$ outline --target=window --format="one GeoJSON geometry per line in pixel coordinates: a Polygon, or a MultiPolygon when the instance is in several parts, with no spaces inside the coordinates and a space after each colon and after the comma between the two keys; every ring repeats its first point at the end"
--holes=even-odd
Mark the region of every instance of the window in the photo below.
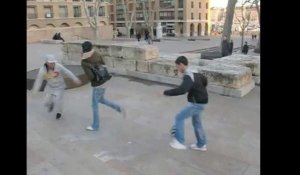
{"type": "Polygon", "coordinates": [[[37,18],[36,11],[36,7],[34,6],[28,6],[27,9],[27,18],[29,19],[33,19],[37,18]]]}
{"type": "Polygon", "coordinates": [[[208,3],[206,3],[206,9],[208,9],[208,3]]]}
{"type": "Polygon", "coordinates": [[[193,13],[191,13],[191,19],[195,19],[193,17],[193,13]]]}
{"type": "Polygon", "coordinates": [[[161,21],[162,20],[170,20],[175,19],[174,12],[175,11],[163,11],[165,12],[161,12],[159,13],[161,21]]]}
{"type": "Polygon", "coordinates": [[[116,27],[125,27],[125,23],[118,23],[117,22],[116,27]]]}
{"type": "Polygon", "coordinates": [[[206,12],[206,21],[208,18],[208,14],[206,12]]]}
{"type": "Polygon", "coordinates": [[[201,8],[201,2],[199,2],[199,8],[201,8]]]}
{"type": "Polygon", "coordinates": [[[133,3],[129,4],[128,11],[132,11],[133,9],[133,4],[131,4],[133,3]]]}
{"type": "Polygon", "coordinates": [[[112,13],[110,16],[110,20],[113,21],[115,20],[114,15],[112,13]]]}
{"type": "Polygon", "coordinates": [[[68,15],[67,6],[59,6],[59,17],[68,17],[68,15]]]}
{"type": "Polygon", "coordinates": [[[183,13],[184,12],[180,11],[178,13],[178,20],[183,20],[183,13]]]}
{"type": "Polygon", "coordinates": [[[136,3],[136,10],[142,10],[142,3],[136,3]]]}
{"type": "Polygon", "coordinates": [[[144,20],[143,15],[143,13],[141,12],[137,12],[136,15],[136,20],[144,20]]]}
{"type": "Polygon", "coordinates": [[[159,3],[160,9],[171,9],[175,7],[175,0],[160,0],[159,3]]]}
{"type": "Polygon", "coordinates": [[[102,7],[99,7],[99,12],[98,16],[105,16],[105,10],[104,6],[100,6],[102,7]]]}
{"type": "Polygon", "coordinates": [[[53,6],[44,6],[45,19],[46,18],[53,18],[52,7],[53,6]]]}
{"type": "Polygon", "coordinates": [[[125,19],[124,14],[122,13],[116,15],[118,21],[124,21],[125,19]]]}
{"type": "Polygon", "coordinates": [[[88,6],[88,15],[91,16],[89,17],[94,16],[94,7],[92,6],[88,6]]]}
{"type": "Polygon", "coordinates": [[[183,0],[178,0],[178,8],[183,8],[183,0]]]}
{"type": "Polygon", "coordinates": [[[201,20],[201,13],[199,13],[199,20],[201,20]]]}
{"type": "Polygon", "coordinates": [[[74,17],[81,17],[81,7],[79,6],[73,6],[74,17]]]}
{"type": "Polygon", "coordinates": [[[191,8],[193,8],[194,4],[193,5],[193,0],[191,3],[191,8]]]}

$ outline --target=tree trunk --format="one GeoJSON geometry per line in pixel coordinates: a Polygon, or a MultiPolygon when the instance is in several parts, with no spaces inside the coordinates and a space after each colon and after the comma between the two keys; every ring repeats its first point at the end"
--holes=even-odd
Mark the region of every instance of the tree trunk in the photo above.
{"type": "Polygon", "coordinates": [[[234,14],[235,8],[235,6],[237,2],[237,0],[228,0],[228,2],[226,10],[226,16],[224,25],[223,30],[223,32],[222,39],[225,35],[227,39],[229,41],[230,41],[231,33],[231,29],[233,21],[234,14]]]}
{"type": "Polygon", "coordinates": [[[256,53],[260,53],[260,33],[259,36],[256,47],[254,51],[256,53]]]}
{"type": "MultiPolygon", "coordinates": [[[[259,35],[256,47],[254,51],[256,53],[260,53],[260,32],[259,35]]],[[[259,23],[260,25],[260,10],[258,6],[258,4],[259,0],[255,0],[256,9],[258,14],[259,23]]]]}
{"type": "Polygon", "coordinates": [[[131,38],[130,37],[130,31],[131,27],[129,26],[127,27],[126,28],[127,37],[131,38]]]}
{"type": "Polygon", "coordinates": [[[245,29],[242,29],[241,36],[241,51],[242,51],[244,43],[244,33],[245,29]]]}

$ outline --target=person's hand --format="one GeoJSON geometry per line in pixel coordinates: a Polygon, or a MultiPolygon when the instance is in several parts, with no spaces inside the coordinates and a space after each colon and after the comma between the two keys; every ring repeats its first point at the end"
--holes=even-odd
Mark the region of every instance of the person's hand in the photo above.
{"type": "Polygon", "coordinates": [[[76,83],[75,84],[78,86],[79,86],[83,83],[79,80],[74,82],[76,83]]]}
{"type": "Polygon", "coordinates": [[[165,96],[164,91],[163,89],[160,94],[163,96],[165,96]]]}

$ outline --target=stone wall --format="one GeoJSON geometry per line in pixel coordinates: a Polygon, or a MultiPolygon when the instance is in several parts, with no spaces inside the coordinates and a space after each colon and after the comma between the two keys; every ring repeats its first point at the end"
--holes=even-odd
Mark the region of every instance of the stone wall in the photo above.
{"type": "MultiPolygon", "coordinates": [[[[182,54],[159,54],[158,48],[152,45],[122,44],[94,43],[94,49],[102,55],[110,71],[117,73],[140,78],[149,80],[178,85],[180,84],[182,75],[178,73],[175,63],[176,58],[182,54]]],[[[196,72],[200,72],[206,75],[208,79],[208,90],[214,92],[225,95],[237,97],[242,97],[254,88],[254,82],[252,79],[252,74],[258,74],[259,72],[256,68],[257,65],[248,60],[250,63],[242,60],[236,61],[240,57],[228,59],[214,61],[200,60],[200,54],[186,54],[185,56],[188,58],[190,65],[196,72]]],[[[81,42],[69,42],[64,44],[63,48],[64,56],[62,62],[65,64],[80,64],[81,50],[81,42]]]]}
{"type": "MultiPolygon", "coordinates": [[[[93,30],[89,27],[61,27],[59,28],[53,28],[41,29],[27,30],[27,43],[30,43],[39,42],[42,40],[51,40],[55,33],[60,32],[62,37],[63,38],[67,41],[71,41],[81,39],[88,39],[93,40],[94,36],[93,30]]],[[[111,25],[106,25],[108,26],[99,26],[100,30],[100,38],[103,39],[112,39],[112,33],[113,29],[111,25]]]]}

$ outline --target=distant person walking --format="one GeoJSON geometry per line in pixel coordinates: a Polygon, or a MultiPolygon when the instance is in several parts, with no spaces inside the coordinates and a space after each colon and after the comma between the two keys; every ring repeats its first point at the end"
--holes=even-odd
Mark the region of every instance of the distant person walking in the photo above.
{"type": "Polygon", "coordinates": [[[233,40],[230,40],[229,47],[229,54],[232,55],[234,43],[233,44],[233,40]]]}
{"type": "Polygon", "coordinates": [[[228,56],[230,52],[229,46],[230,48],[228,41],[227,42],[227,38],[228,37],[224,36],[222,42],[221,46],[222,44],[222,57],[228,56]]]}
{"type": "Polygon", "coordinates": [[[247,54],[248,52],[249,47],[248,46],[247,42],[246,41],[242,49],[242,53],[247,54]]]}

